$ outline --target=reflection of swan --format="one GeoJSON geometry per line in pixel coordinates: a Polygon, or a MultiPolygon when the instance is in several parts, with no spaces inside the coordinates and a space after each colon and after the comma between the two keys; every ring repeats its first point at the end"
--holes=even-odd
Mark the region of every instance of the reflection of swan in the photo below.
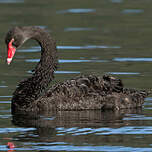
{"type": "MultiPolygon", "coordinates": [[[[92,110],[80,111],[60,111],[52,112],[48,114],[44,115],[39,115],[30,114],[32,115],[22,114],[14,114],[12,117],[12,123],[17,127],[29,128],[29,130],[24,132],[20,132],[16,134],[14,138],[19,140],[19,141],[31,143],[36,141],[39,143],[50,142],[48,143],[55,142],[60,142],[62,141],[66,143],[77,143],[77,141],[86,141],[86,135],[89,135],[88,140],[92,142],[99,140],[99,137],[94,134],[99,133],[107,132],[103,129],[106,128],[112,130],[112,128],[120,128],[126,126],[133,126],[138,124],[139,125],[144,122],[143,121],[139,122],[135,121],[123,120],[124,117],[126,117],[126,114],[133,114],[134,116],[142,113],[142,109],[140,108],[138,109],[126,109],[114,111],[109,110],[109,111],[92,110]],[[86,133],[86,134],[79,136],[74,136],[72,135],[84,133],[82,132],[86,133]],[[89,127],[91,131],[92,129],[92,133],[89,131],[88,133],[88,129],[89,127]],[[59,134],[63,134],[60,137],[59,134]]],[[[116,137],[117,140],[124,138],[126,138],[126,136],[120,136],[122,135],[116,137]]],[[[109,140],[113,142],[116,140],[107,136],[109,142],[109,140]]],[[[101,138],[101,135],[100,142],[98,141],[100,144],[102,136],[101,138]]]]}
{"type": "Polygon", "coordinates": [[[18,87],[15,91],[13,95],[12,102],[12,113],[19,112],[34,112],[56,110],[76,110],[99,109],[115,109],[130,108],[141,107],[144,101],[144,98],[149,94],[145,91],[137,91],[129,89],[124,89],[121,81],[113,77],[109,76],[98,77],[93,75],[85,76],[81,76],[53,86],[47,91],[45,91],[49,84],[53,78],[53,74],[57,67],[57,55],[55,41],[51,38],[49,34],[42,29],[35,27],[15,27],[8,32],[6,36],[6,42],[8,49],[8,56],[7,61],[9,65],[15,53],[16,48],[22,45],[26,40],[30,39],[34,39],[40,44],[41,48],[41,57],[40,61],[36,67],[33,76],[19,83],[18,87]]]}
{"type": "Polygon", "coordinates": [[[43,128],[52,127],[50,128],[63,127],[67,128],[74,127],[98,127],[102,127],[102,125],[109,124],[109,127],[114,127],[113,125],[116,121],[117,123],[116,124],[125,126],[124,125],[122,122],[123,122],[123,117],[127,114],[140,114],[142,113],[142,109],[140,108],[136,109],[124,109],[117,111],[111,111],[113,110],[105,111],[96,110],[76,111],[53,111],[48,114],[38,115],[33,113],[29,114],[15,114],[11,117],[13,117],[12,123],[13,122],[14,125],[21,127],[26,127],[43,128]],[[120,123],[120,124],[118,123],[119,121],[120,123]]]}
{"type": "MultiPolygon", "coordinates": [[[[118,143],[118,147],[122,142],[126,144],[128,140],[133,141],[133,137],[139,137],[136,133],[133,135],[125,135],[129,126],[135,128],[130,130],[132,134],[134,130],[138,131],[137,125],[142,127],[142,129],[145,124],[144,118],[140,115],[143,115],[141,108],[137,109],[127,109],[112,111],[113,110],[105,111],[97,110],[75,111],[60,111],[52,112],[48,114],[44,115],[36,115],[32,114],[28,116],[27,114],[23,115],[24,114],[16,114],[12,116],[12,122],[14,126],[15,124],[16,133],[14,133],[13,139],[20,141],[24,144],[24,149],[31,147],[31,150],[44,151],[69,151],[70,147],[72,152],[73,149],[80,148],[79,152],[80,151],[87,146],[87,148],[94,146],[94,151],[101,151],[102,147],[99,150],[95,149],[103,145],[103,150],[107,144],[111,146],[114,143],[118,143]],[[24,130],[21,133],[20,129],[23,127],[24,130]],[[137,120],[133,120],[129,118],[137,118],[137,120]],[[144,119],[138,120],[141,116],[144,119]],[[104,135],[104,133],[109,133],[109,135],[104,135]],[[62,145],[66,148],[61,149],[62,145]],[[71,148],[71,145],[75,146],[71,148]],[[127,118],[127,120],[124,119],[127,118]]],[[[90,151],[89,149],[84,151],[90,151]]],[[[115,151],[119,151],[118,149],[115,151]]],[[[130,132],[127,133],[130,134],[130,132]]]]}

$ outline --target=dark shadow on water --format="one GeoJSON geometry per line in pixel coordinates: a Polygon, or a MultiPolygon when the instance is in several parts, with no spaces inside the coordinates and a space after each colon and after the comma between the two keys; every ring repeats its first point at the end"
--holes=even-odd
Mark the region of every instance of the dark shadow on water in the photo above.
{"type": "MultiPolygon", "coordinates": [[[[23,143],[30,145],[32,150],[55,150],[60,151],[63,147],[63,151],[70,148],[72,152],[74,148],[78,148],[79,150],[83,147],[87,152],[89,147],[90,148],[94,149],[96,144],[101,142],[106,142],[107,138],[111,144],[114,138],[117,140],[122,140],[123,136],[121,132],[121,128],[125,130],[124,126],[132,126],[137,125],[136,120],[132,121],[128,120],[124,120],[125,117],[129,115],[142,115],[142,109],[138,109],[126,110],[127,109],[119,111],[102,111],[98,110],[90,111],[65,111],[53,112],[45,114],[37,115],[31,113],[27,115],[28,114],[17,114],[12,116],[12,123],[17,127],[29,128],[30,130],[19,132],[13,136],[13,139],[18,140],[23,143]],[[112,136],[113,131],[118,130],[116,129],[120,130],[120,135],[118,136],[114,134],[112,136]],[[102,136],[99,134],[107,133],[110,132],[112,138],[108,139],[109,135],[107,136],[103,134],[102,136]],[[86,141],[86,137],[88,140],[88,145],[84,145],[84,141],[86,141]],[[93,145],[89,145],[91,142],[93,145]],[[82,146],[76,146],[77,144],[82,146]]],[[[102,147],[97,147],[100,152],[102,147]]],[[[139,125],[143,125],[141,121],[139,125]]],[[[107,147],[108,149],[111,147],[107,147]]]]}
{"type": "Polygon", "coordinates": [[[142,110],[141,108],[139,109],[126,109],[119,111],[102,111],[98,110],[82,111],[56,111],[45,114],[37,115],[31,113],[27,115],[28,114],[17,114],[12,116],[12,123],[17,126],[22,127],[31,127],[39,129],[42,128],[46,131],[45,128],[52,128],[63,127],[67,128],[76,127],[91,127],[93,128],[102,127],[105,125],[110,127],[114,127],[114,123],[120,124],[124,123],[123,120],[124,116],[130,114],[142,114],[142,110]]]}

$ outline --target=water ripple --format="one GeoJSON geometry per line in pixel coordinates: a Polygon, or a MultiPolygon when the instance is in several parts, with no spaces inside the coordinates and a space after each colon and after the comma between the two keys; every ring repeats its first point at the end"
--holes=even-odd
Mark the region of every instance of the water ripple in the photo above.
{"type": "Polygon", "coordinates": [[[145,11],[141,9],[126,9],[121,12],[125,14],[129,14],[136,13],[134,14],[139,13],[143,13],[145,11]]]}
{"type": "Polygon", "coordinates": [[[140,114],[126,114],[124,118],[122,119],[125,120],[152,120],[152,117],[148,117],[143,114],[142,115],[140,114]]]}
{"type": "Polygon", "coordinates": [[[116,48],[117,49],[121,47],[119,46],[113,46],[99,45],[87,45],[85,46],[57,46],[58,49],[101,49],[105,48],[103,49],[108,48],[116,48]]]}
{"type": "Polygon", "coordinates": [[[5,88],[9,86],[3,86],[5,85],[1,86],[0,84],[0,88],[5,88]]]}
{"type": "MultiPolygon", "coordinates": [[[[68,129],[64,128],[57,128],[58,134],[58,135],[71,134],[74,136],[83,135],[93,134],[100,135],[114,135],[112,134],[118,135],[123,134],[121,135],[128,134],[126,135],[132,134],[136,135],[137,134],[152,134],[152,126],[124,126],[126,127],[114,128],[106,128],[108,127],[102,128],[98,128],[94,129],[90,128],[72,128],[68,129]]],[[[150,119],[151,121],[151,118],[150,119]]]]}
{"type": "MultiPolygon", "coordinates": [[[[3,119],[7,119],[11,117],[13,115],[0,115],[0,118],[3,119]]],[[[1,112],[2,112],[2,111],[1,110],[1,112]]]]}
{"type": "Polygon", "coordinates": [[[0,0],[0,3],[24,3],[24,0],[0,0]]]}
{"type": "Polygon", "coordinates": [[[72,9],[62,10],[55,12],[58,14],[72,13],[89,13],[96,12],[96,9],[89,9],[75,8],[77,9],[72,9]]]}
{"type": "MultiPolygon", "coordinates": [[[[77,74],[81,72],[78,71],[55,71],[56,74],[77,74]]],[[[31,71],[27,71],[27,73],[34,73],[31,71]]]]}
{"type": "MultiPolygon", "coordinates": [[[[95,151],[110,152],[116,152],[120,151],[127,152],[136,151],[141,152],[151,152],[152,150],[152,148],[146,147],[142,148],[144,147],[136,148],[138,147],[133,147],[117,146],[97,146],[93,145],[92,147],[92,145],[82,146],[77,146],[71,144],[71,143],[68,145],[50,145],[41,147],[43,146],[39,145],[41,146],[36,145],[38,146],[32,146],[31,148],[27,147],[21,148],[14,148],[13,150],[19,151],[23,151],[27,150],[26,151],[36,150],[40,151],[39,150],[45,151],[43,150],[48,151],[48,150],[55,151],[89,151],[87,152],[91,151],[95,151]]],[[[0,145],[0,151],[6,151],[9,150],[7,151],[11,150],[7,148],[6,145],[0,145]]]]}
{"type": "Polygon", "coordinates": [[[108,62],[108,60],[59,60],[59,63],[74,63],[87,62],[108,62]]]}
{"type": "Polygon", "coordinates": [[[55,71],[55,73],[60,74],[77,74],[81,72],[77,71],[55,71]]]}
{"type": "Polygon", "coordinates": [[[108,74],[119,75],[139,75],[141,73],[137,72],[108,72],[108,74]]]}
{"type": "Polygon", "coordinates": [[[101,131],[103,131],[95,134],[99,135],[105,135],[120,134],[135,134],[133,135],[138,134],[152,134],[152,126],[124,126],[126,127],[116,128],[101,128],[101,131]]]}
{"type": "Polygon", "coordinates": [[[29,52],[33,53],[34,52],[40,52],[40,47],[36,47],[38,48],[33,48],[27,49],[17,50],[17,52],[23,52],[24,53],[29,52]]]}
{"type": "Polygon", "coordinates": [[[0,98],[9,98],[13,96],[11,96],[0,96],[0,98]]]}
{"type": "Polygon", "coordinates": [[[54,146],[33,146],[33,148],[31,149],[36,150],[44,150],[59,151],[89,151],[87,152],[91,151],[95,151],[110,152],[119,152],[117,151],[121,152],[119,151],[128,152],[134,151],[143,152],[151,152],[152,150],[152,148],[145,147],[143,148],[144,147],[139,148],[133,147],[117,146],[94,146],[96,145],[90,146],[91,145],[85,146],[80,146],[70,145],[66,146],[65,144],[65,146],[61,145],[56,145],[54,146]]]}
{"type": "Polygon", "coordinates": [[[124,1],[122,0],[111,0],[112,3],[122,3],[124,1]]]}
{"type": "MultiPolygon", "coordinates": [[[[83,50],[88,49],[86,50],[91,49],[118,49],[122,47],[118,46],[113,46],[99,45],[87,45],[85,46],[57,46],[57,49],[62,50],[83,50]]],[[[17,52],[40,52],[41,51],[39,46],[34,46],[36,47],[33,47],[29,49],[25,49],[17,50],[17,52]]]]}
{"type": "Polygon", "coordinates": [[[129,61],[130,62],[152,62],[152,58],[114,58],[113,61],[124,62],[128,61],[127,62],[129,61]]]}
{"type": "Polygon", "coordinates": [[[123,120],[152,120],[152,117],[145,117],[144,115],[142,116],[136,116],[127,118],[123,118],[123,120]]]}
{"type": "Polygon", "coordinates": [[[25,132],[33,130],[37,130],[34,128],[0,128],[0,133],[4,133],[15,132],[25,132]]]}
{"type": "MultiPolygon", "coordinates": [[[[147,101],[152,101],[152,97],[148,97],[144,100],[147,101]]],[[[147,104],[151,104],[152,106],[152,103],[145,103],[147,104]]]]}
{"type": "MultiPolygon", "coordinates": [[[[107,60],[59,60],[59,63],[75,63],[88,62],[110,62],[107,60]]],[[[41,60],[39,59],[27,59],[24,61],[29,62],[38,62],[41,60]]]]}
{"type": "MultiPolygon", "coordinates": [[[[0,101],[0,104],[10,104],[12,102],[10,101],[0,101]]],[[[1,96],[0,95],[0,97],[1,97],[1,96]]]]}
{"type": "Polygon", "coordinates": [[[63,30],[67,32],[68,31],[95,31],[97,29],[95,28],[82,28],[74,27],[76,28],[68,27],[70,28],[66,28],[63,30]]]}

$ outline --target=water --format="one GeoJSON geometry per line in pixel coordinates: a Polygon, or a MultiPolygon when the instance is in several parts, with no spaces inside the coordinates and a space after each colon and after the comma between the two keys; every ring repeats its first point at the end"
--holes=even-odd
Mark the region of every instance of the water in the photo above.
{"type": "Polygon", "coordinates": [[[12,116],[10,106],[12,93],[15,89],[18,82],[24,78],[30,76],[31,71],[39,60],[40,54],[40,49],[37,43],[33,41],[29,41],[17,50],[13,61],[11,65],[7,67],[6,60],[6,47],[4,43],[5,34],[11,26],[35,25],[48,30],[57,41],[57,45],[60,65],[55,74],[55,81],[51,83],[57,83],[76,76],[80,74],[92,73],[97,75],[104,74],[111,74],[122,79],[126,87],[141,89],[142,88],[147,89],[152,88],[151,82],[152,72],[152,42],[151,44],[152,36],[151,19],[152,1],[142,0],[134,1],[130,0],[126,1],[122,0],[96,0],[92,1],[88,0],[79,0],[75,1],[67,0],[47,0],[43,1],[39,0],[35,1],[26,0],[0,0],[0,33],[1,37],[0,42],[0,67],[1,71],[0,76],[0,151],[7,152],[11,151],[7,146],[7,142],[13,142],[15,146],[13,151],[38,152],[42,151],[46,152],[51,151],[78,151],[127,152],[131,152],[135,151],[144,152],[152,151],[152,96],[146,98],[143,109],[125,110],[113,112],[113,111],[104,112],[98,111],[85,111],[53,112],[43,115],[18,115],[12,116]]]}

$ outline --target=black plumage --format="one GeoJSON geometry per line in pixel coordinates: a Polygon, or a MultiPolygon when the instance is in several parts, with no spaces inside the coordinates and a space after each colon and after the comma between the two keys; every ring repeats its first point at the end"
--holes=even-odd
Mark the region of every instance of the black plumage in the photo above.
{"type": "Polygon", "coordinates": [[[17,88],[13,94],[12,103],[11,105],[12,113],[23,112],[36,112],[55,110],[78,110],[99,109],[103,110],[108,109],[116,110],[128,108],[129,109],[141,107],[144,102],[144,98],[149,94],[147,91],[139,91],[132,89],[125,89],[121,80],[114,77],[106,75],[102,77],[97,76],[93,75],[83,75],[67,81],[52,86],[51,88],[47,89],[49,84],[53,80],[54,76],[54,72],[57,68],[58,62],[56,46],[55,42],[50,35],[43,29],[36,27],[31,26],[29,27],[14,27],[7,33],[5,41],[7,46],[11,39],[14,39],[13,45],[17,48],[22,45],[25,41],[29,39],[33,39],[37,41],[41,47],[41,57],[40,61],[37,65],[31,77],[20,82],[17,88]]]}

